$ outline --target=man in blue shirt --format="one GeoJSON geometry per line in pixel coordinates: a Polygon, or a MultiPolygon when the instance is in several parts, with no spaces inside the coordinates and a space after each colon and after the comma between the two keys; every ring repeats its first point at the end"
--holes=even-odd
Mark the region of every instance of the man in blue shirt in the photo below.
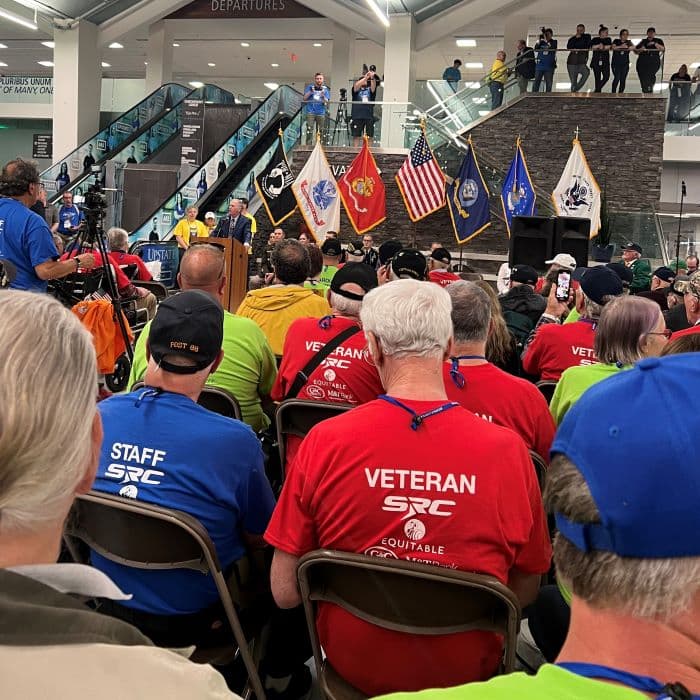
{"type": "Polygon", "coordinates": [[[452,67],[448,66],[444,71],[442,77],[443,81],[447,81],[452,90],[456,92],[459,88],[459,84],[461,80],[461,73],[460,68],[462,64],[461,59],[455,59],[452,67]]]}
{"type": "Polygon", "coordinates": [[[330,92],[328,87],[324,85],[324,75],[321,73],[316,73],[312,84],[307,85],[304,91],[303,100],[305,105],[308,142],[313,143],[313,137],[316,132],[321,133],[324,125],[327,105],[330,99],[330,92]]]}
{"type": "Polygon", "coordinates": [[[19,158],[7,163],[0,174],[0,257],[10,288],[30,291],[45,292],[47,288],[47,280],[65,277],[81,268],[88,269],[94,267],[95,262],[93,254],[82,254],[66,261],[58,261],[59,256],[49,228],[44,219],[29,209],[37,202],[41,187],[38,170],[34,164],[19,158]]]}
{"type": "Polygon", "coordinates": [[[553,39],[553,31],[550,27],[544,30],[534,48],[537,53],[535,74],[532,92],[539,92],[543,77],[545,82],[545,92],[551,92],[552,88],[554,72],[556,67],[556,52],[558,45],[558,41],[553,39]]]}
{"type": "Polygon", "coordinates": [[[59,209],[58,214],[58,220],[52,227],[52,232],[68,237],[75,235],[81,223],[84,219],[84,215],[77,205],[73,204],[73,194],[67,190],[62,196],[62,205],[59,209]]]}

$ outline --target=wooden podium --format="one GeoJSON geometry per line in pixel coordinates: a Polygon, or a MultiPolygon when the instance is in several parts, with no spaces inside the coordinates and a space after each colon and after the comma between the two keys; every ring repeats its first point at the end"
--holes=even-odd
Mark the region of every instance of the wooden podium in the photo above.
{"type": "Polygon", "coordinates": [[[209,237],[207,238],[196,238],[191,241],[192,245],[209,243],[224,249],[225,260],[224,271],[226,278],[226,283],[223,296],[223,308],[234,314],[247,293],[248,269],[248,253],[245,247],[237,240],[228,238],[209,237]]]}

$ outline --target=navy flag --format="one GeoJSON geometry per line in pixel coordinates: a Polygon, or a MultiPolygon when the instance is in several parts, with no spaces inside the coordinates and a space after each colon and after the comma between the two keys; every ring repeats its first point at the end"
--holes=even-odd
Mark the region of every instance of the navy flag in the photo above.
{"type": "Polygon", "coordinates": [[[268,164],[255,179],[255,186],[270,220],[274,227],[280,224],[294,213],[297,203],[291,187],[295,179],[289,165],[284,151],[281,132],[276,150],[268,164]]]}
{"type": "Polygon", "coordinates": [[[451,184],[447,185],[447,202],[457,241],[460,245],[465,243],[479,234],[490,226],[489,191],[485,181],[481,174],[472,142],[470,138],[467,153],[462,163],[458,174],[451,184]]]}
{"type": "Polygon", "coordinates": [[[504,181],[501,193],[501,201],[509,237],[513,216],[536,216],[536,196],[533,184],[531,180],[522,148],[520,138],[516,142],[516,153],[504,181]]]}

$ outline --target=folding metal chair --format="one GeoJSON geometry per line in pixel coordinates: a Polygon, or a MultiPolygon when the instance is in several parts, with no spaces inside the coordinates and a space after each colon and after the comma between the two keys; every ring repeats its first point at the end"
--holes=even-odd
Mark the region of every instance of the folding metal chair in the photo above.
{"type": "Polygon", "coordinates": [[[259,675],[244,634],[214,545],[206,530],[198,520],[184,512],[168,509],[134,500],[92,491],[87,494],[78,496],[66,524],[65,533],[68,547],[73,555],[76,549],[71,545],[70,538],[78,539],[109,560],[128,567],[153,570],[188,569],[212,576],[228,621],[233,632],[237,648],[248,674],[249,684],[246,697],[250,695],[251,689],[260,700],[265,698],[259,675]]]}
{"type": "Polygon", "coordinates": [[[544,489],[546,475],[548,466],[543,457],[530,448],[529,453],[536,472],[541,491],[544,489]]]}
{"type": "Polygon", "coordinates": [[[155,281],[148,281],[134,280],[135,286],[141,287],[153,293],[159,303],[168,297],[168,290],[162,283],[155,281]]]}
{"type": "Polygon", "coordinates": [[[548,403],[550,403],[557,385],[557,381],[547,380],[541,380],[536,382],[536,386],[542,394],[548,403]]]}
{"type": "Polygon", "coordinates": [[[503,673],[514,671],[516,644],[521,616],[520,602],[510,589],[493,577],[405,561],[327,550],[318,550],[305,555],[299,562],[297,574],[315,659],[320,687],[327,700],[359,700],[365,696],[339,675],[322,655],[316,627],[316,605],[321,602],[332,603],[364,621],[383,628],[414,635],[442,635],[473,631],[486,631],[501,634],[504,638],[503,673]]]}
{"type": "MultiPolygon", "coordinates": [[[[233,394],[219,387],[205,386],[202,391],[198,400],[198,404],[211,411],[227,417],[242,420],[242,414],[239,402],[233,394]]],[[[133,384],[132,391],[135,391],[146,386],[142,380],[133,384]]]]}

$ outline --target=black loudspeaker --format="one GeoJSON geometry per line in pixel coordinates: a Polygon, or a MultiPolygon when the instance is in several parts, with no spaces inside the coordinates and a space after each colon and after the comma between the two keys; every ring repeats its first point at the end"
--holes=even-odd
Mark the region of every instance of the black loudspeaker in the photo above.
{"type": "Polygon", "coordinates": [[[566,253],[571,255],[576,259],[577,267],[587,267],[589,254],[590,220],[585,218],[563,217],[556,217],[553,250],[554,254],[561,253],[566,253]]]}
{"type": "Polygon", "coordinates": [[[509,254],[509,267],[519,264],[529,265],[540,271],[546,270],[547,266],[544,262],[552,258],[554,231],[554,219],[549,217],[536,217],[516,216],[512,218],[509,254]]]}

